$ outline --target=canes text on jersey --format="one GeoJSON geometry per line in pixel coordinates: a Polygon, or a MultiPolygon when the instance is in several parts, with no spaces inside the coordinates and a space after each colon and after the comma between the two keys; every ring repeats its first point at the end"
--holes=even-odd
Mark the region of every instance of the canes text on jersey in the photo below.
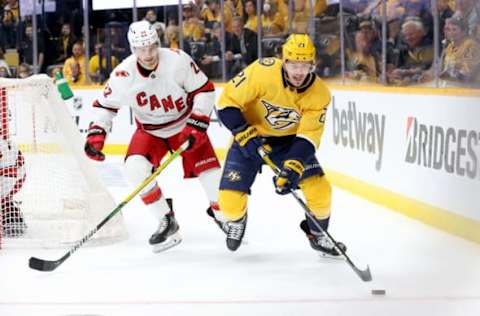
{"type": "Polygon", "coordinates": [[[138,106],[141,107],[145,106],[150,103],[150,110],[155,111],[156,109],[163,108],[165,113],[176,108],[177,111],[180,112],[185,108],[185,104],[182,97],[177,98],[174,102],[171,95],[169,95],[165,98],[161,98],[160,102],[155,94],[147,96],[146,92],[142,91],[136,94],[136,98],[138,106]]]}

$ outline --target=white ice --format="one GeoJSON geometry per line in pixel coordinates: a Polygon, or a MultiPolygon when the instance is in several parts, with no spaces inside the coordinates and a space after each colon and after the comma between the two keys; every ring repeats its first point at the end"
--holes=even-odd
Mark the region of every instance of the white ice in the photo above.
{"type": "MultiPolygon", "coordinates": [[[[363,283],[345,262],[322,259],[312,250],[298,225],[303,217],[303,211],[292,197],[275,195],[271,180],[271,172],[266,171],[257,178],[250,200],[246,242],[235,254],[226,249],[224,235],[205,213],[207,201],[197,180],[182,180],[178,160],[159,177],[163,192],[172,198],[183,237],[183,243],[163,253],[153,254],[146,240],[157,226],[139,200],[135,199],[124,208],[123,215],[130,235],[128,240],[112,245],[80,249],[53,272],[38,272],[28,268],[28,258],[32,256],[53,260],[63,255],[69,249],[45,250],[0,250],[0,316],[19,315],[225,315],[389,315],[457,315],[461,316],[480,315],[480,246],[435,229],[352,195],[334,187],[332,222],[330,231],[334,237],[348,245],[348,255],[361,270],[370,265],[374,281],[363,283]],[[386,289],[386,296],[372,296],[371,289],[386,289]]],[[[130,191],[121,175],[122,166],[118,160],[111,160],[99,168],[109,188],[119,203],[130,191]]],[[[106,215],[112,210],[102,210],[106,215]]]]}

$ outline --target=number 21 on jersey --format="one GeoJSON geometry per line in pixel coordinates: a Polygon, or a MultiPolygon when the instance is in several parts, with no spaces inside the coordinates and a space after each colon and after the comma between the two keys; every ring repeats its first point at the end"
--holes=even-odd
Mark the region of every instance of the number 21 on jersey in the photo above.
{"type": "Polygon", "coordinates": [[[243,83],[246,79],[246,77],[244,71],[239,72],[233,79],[232,77],[232,83],[233,83],[235,88],[236,88],[243,83]]]}

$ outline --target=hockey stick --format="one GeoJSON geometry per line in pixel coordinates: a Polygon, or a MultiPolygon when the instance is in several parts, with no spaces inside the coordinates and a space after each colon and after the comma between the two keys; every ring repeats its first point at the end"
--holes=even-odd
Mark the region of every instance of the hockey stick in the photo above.
{"type": "MultiPolygon", "coordinates": [[[[360,270],[352,261],[346,253],[342,248],[338,246],[337,241],[332,237],[330,233],[322,228],[317,222],[313,214],[309,208],[303,200],[298,194],[295,190],[291,189],[290,192],[300,205],[303,209],[307,217],[313,222],[317,229],[326,235],[334,245],[336,250],[340,252],[354,271],[361,279],[363,281],[367,282],[372,280],[372,278],[369,266],[364,270],[360,270]]],[[[258,150],[259,155],[260,155],[267,165],[269,165],[274,172],[277,176],[280,172],[279,167],[273,162],[264,148],[260,147],[258,150]]]]}
{"type": "Polygon", "coordinates": [[[113,217],[148,184],[152,181],[174,160],[189,147],[189,141],[187,141],[179,147],[180,148],[175,151],[147,178],[131,193],[93,229],[73,246],[67,253],[57,260],[45,260],[34,257],[29,258],[29,267],[36,270],[43,271],[50,271],[54,270],[66,260],[99,230],[113,217]]]}

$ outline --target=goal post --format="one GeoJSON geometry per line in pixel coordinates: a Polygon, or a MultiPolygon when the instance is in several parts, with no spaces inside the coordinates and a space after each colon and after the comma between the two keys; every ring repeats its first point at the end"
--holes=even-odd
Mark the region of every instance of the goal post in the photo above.
{"type": "MultiPolygon", "coordinates": [[[[115,207],[115,202],[99,178],[93,162],[86,157],[83,150],[84,141],[79,132],[66,105],[60,97],[51,78],[45,75],[36,75],[25,79],[0,79],[0,191],[1,197],[0,246],[4,248],[42,247],[49,248],[65,247],[78,241],[107,214],[115,207]]],[[[128,236],[120,213],[92,238],[89,244],[104,244],[124,239],[128,236]]]]}

